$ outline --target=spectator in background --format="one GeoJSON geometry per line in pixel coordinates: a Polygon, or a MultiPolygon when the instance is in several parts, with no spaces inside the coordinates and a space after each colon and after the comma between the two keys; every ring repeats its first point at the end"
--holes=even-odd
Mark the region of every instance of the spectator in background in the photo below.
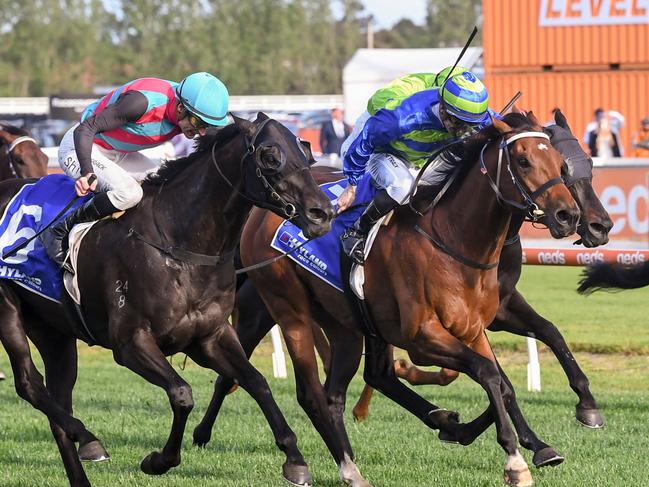
{"type": "Polygon", "coordinates": [[[619,119],[609,113],[602,113],[594,130],[588,132],[588,145],[592,157],[601,157],[606,158],[621,157],[622,153],[618,132],[615,128],[616,124],[619,124],[619,119]]]}
{"type": "Polygon", "coordinates": [[[333,165],[339,162],[341,146],[351,131],[349,126],[343,120],[343,111],[338,108],[331,109],[331,120],[322,124],[320,135],[320,145],[323,155],[328,155],[333,165]]]}
{"type": "Polygon", "coordinates": [[[632,154],[633,157],[645,158],[649,158],[649,117],[642,118],[640,130],[634,134],[633,141],[633,148],[634,150],[632,154]]]}
{"type": "MultiPolygon", "coordinates": [[[[597,108],[594,113],[594,119],[587,125],[582,139],[584,144],[592,150],[591,145],[592,132],[598,132],[601,120],[605,117],[608,119],[608,126],[611,132],[615,134],[615,138],[619,143],[619,131],[624,124],[625,120],[624,116],[619,112],[612,110],[605,111],[603,108],[597,108]]],[[[620,152],[619,158],[622,154],[622,147],[618,142],[618,148],[620,152]]],[[[598,156],[591,152],[591,156],[598,156]]]]}

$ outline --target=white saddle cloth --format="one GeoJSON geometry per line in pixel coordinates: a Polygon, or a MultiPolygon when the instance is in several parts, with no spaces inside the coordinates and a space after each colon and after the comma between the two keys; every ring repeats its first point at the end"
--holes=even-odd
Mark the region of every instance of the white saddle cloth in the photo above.
{"type": "Polygon", "coordinates": [[[82,240],[86,235],[92,226],[98,222],[93,220],[93,222],[81,223],[74,226],[69,235],[69,250],[66,258],[69,262],[74,271],[74,275],[64,270],[63,282],[66,290],[72,299],[79,305],[80,305],[81,296],[77,280],[77,262],[80,245],[82,240]]]}

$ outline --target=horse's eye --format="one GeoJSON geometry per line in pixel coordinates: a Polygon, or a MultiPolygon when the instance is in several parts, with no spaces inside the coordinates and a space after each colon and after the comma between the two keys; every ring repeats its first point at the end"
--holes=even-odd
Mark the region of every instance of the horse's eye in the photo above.
{"type": "Polygon", "coordinates": [[[524,157],[520,157],[518,160],[518,163],[521,168],[527,168],[531,167],[531,165],[528,159],[524,157]]]}

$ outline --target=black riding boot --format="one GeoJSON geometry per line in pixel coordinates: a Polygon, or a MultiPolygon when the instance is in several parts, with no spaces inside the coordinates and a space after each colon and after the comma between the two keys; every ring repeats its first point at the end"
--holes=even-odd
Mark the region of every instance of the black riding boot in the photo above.
{"type": "Polygon", "coordinates": [[[89,200],[53,225],[40,235],[40,239],[48,255],[59,267],[63,267],[63,263],[67,250],[67,237],[73,226],[78,223],[83,223],[98,220],[119,210],[113,206],[108,197],[107,193],[100,193],[89,200]]]}
{"type": "Polygon", "coordinates": [[[377,193],[364,212],[353,225],[346,230],[341,237],[342,249],[347,255],[360,265],[364,264],[365,243],[368,234],[374,224],[393,209],[397,207],[398,203],[390,197],[385,189],[380,189],[377,193]]]}

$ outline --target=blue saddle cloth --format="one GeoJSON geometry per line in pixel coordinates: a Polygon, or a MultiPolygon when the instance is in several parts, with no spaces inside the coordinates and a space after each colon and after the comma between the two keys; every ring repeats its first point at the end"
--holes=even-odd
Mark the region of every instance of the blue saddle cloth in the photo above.
{"type": "MultiPolygon", "coordinates": [[[[359,182],[353,207],[339,215],[333,220],[331,231],[323,236],[310,241],[288,256],[297,263],[335,288],[343,292],[343,279],[340,262],[340,254],[341,250],[340,236],[362,213],[377,191],[371,181],[371,177],[367,173],[359,182]]],[[[307,240],[299,228],[286,219],[277,229],[271,243],[271,247],[284,253],[289,252],[307,240]]],[[[348,184],[346,178],[341,180],[321,185],[320,187],[335,205],[337,200],[348,184]]]]}
{"type": "MultiPolygon", "coordinates": [[[[31,237],[52,221],[57,214],[61,211],[74,195],[74,180],[63,174],[56,174],[42,178],[35,183],[24,185],[8,204],[0,221],[0,278],[10,279],[29,290],[54,301],[60,302],[63,285],[62,278],[62,271],[47,255],[38,237],[14,255],[1,259],[3,254],[31,237]]],[[[85,202],[90,196],[76,199],[69,211],[73,210],[85,202]]]]}

